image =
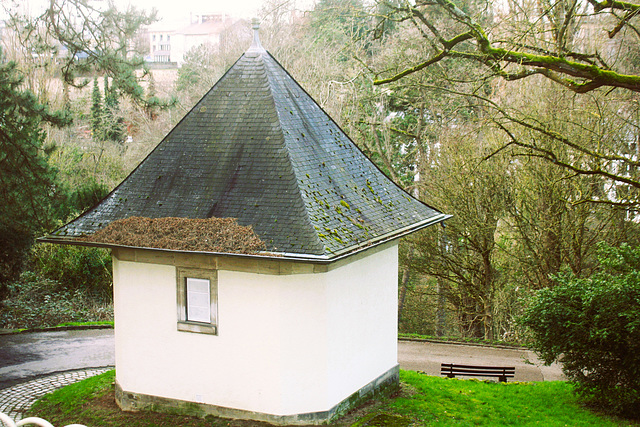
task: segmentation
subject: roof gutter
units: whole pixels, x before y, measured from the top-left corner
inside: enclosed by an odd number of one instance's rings
[[[53,235],[38,238],[37,242],[43,243],[64,244],[89,247],[94,247],[110,249],[135,249],[174,253],[190,253],[211,255],[259,259],[285,260],[289,261],[306,262],[317,264],[329,264],[355,254],[365,249],[398,239],[419,230],[443,221],[452,217],[452,215],[441,214],[436,216],[404,228],[379,236],[374,239],[354,245],[333,253],[333,256],[321,255],[288,253],[284,252],[265,252],[257,254],[251,254],[220,252],[192,251],[132,246],[76,240],[74,238],[51,236]]]
[[[441,214],[423,221],[377,237],[374,239],[354,245],[334,253],[334,257],[329,258],[331,262],[341,259],[356,253],[364,249],[398,239],[429,226],[442,222],[452,217],[452,215]]]

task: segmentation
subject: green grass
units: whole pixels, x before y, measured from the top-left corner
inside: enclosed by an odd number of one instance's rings
[[[115,380],[115,369],[107,372],[61,388],[45,396],[37,401],[32,407],[29,412],[33,414],[50,414],[54,409],[58,409],[56,416],[76,416],[89,401],[93,399],[104,395],[110,391]],[[50,422],[56,421],[52,419]]]
[[[593,425],[606,426],[629,425],[629,421],[622,421],[596,414],[581,406],[572,392],[572,384],[565,382],[506,383],[460,379],[449,379],[429,376],[411,371],[401,371],[401,380],[403,384],[403,391],[399,397],[391,400],[382,407],[380,412],[408,418],[418,425],[432,425],[445,426],[449,425],[472,426],[524,426],[533,425],[556,426],[589,426]]]
[[[515,383],[501,383],[433,377],[411,371],[401,371],[402,391],[395,397],[372,403],[357,412],[338,421],[335,425],[356,427],[459,426],[607,426],[640,425],[631,421],[618,419],[597,414],[581,406],[572,392],[572,384],[564,382]],[[164,426],[204,427],[209,426],[262,426],[267,424],[254,422],[226,420],[211,417],[205,420],[173,415],[146,413],[122,413],[113,402],[114,370],[66,387],[46,396],[35,404],[29,415],[42,417],[56,425],[79,423],[94,427],[105,426],[119,427],[124,425],[141,427]]]
[[[43,418],[55,425],[66,425],[76,423],[82,424],[92,427],[191,427],[230,426],[235,424],[219,419],[203,420],[190,417],[143,412],[139,413],[126,413],[121,411],[115,403],[113,389],[114,391],[115,371],[111,370],[105,373],[62,388],[43,397],[34,404],[27,415]],[[257,422],[255,426],[263,425]]]
[[[70,327],[91,326],[108,326],[113,327],[115,322],[111,321],[91,321],[89,322],[67,322],[56,325],[55,327]]]
[[[114,321],[91,321],[87,322],[66,322],[58,324],[50,328],[35,328],[29,329],[25,328],[9,330],[13,333],[19,333],[42,329],[47,330],[45,329],[65,328],[72,327],[95,326],[114,327]]]

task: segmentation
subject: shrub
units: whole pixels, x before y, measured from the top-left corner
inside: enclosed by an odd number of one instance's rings
[[[108,250],[103,249],[68,245],[40,244],[33,247],[31,271],[46,279],[53,281],[58,284],[58,290],[81,290],[98,297],[110,298],[112,291],[111,258]]]
[[[558,285],[553,288],[540,290],[527,304],[522,321],[533,333],[533,348],[547,364],[560,359],[567,377],[576,384],[576,391],[588,403],[609,412],[628,417],[640,417],[640,248],[632,248],[626,245],[616,248],[600,244],[599,257],[601,271],[589,278],[579,278],[570,273],[554,277]]]
[[[89,178],[83,184],[76,186],[73,191],[69,191],[67,204],[76,211],[81,212],[95,205],[110,192],[109,191],[106,185],[98,182],[93,178]]]
[[[18,278],[25,259],[28,253],[28,248],[32,241],[30,233],[15,227],[6,224],[0,220],[0,302],[8,295],[8,284],[14,281]]]
[[[32,272],[27,271],[22,274],[19,280],[9,285],[10,297],[0,303],[0,328],[16,329],[23,328],[51,327],[67,322],[108,321],[113,320],[113,305],[110,298],[98,298],[79,289],[73,290],[61,289],[61,283],[40,277]]]

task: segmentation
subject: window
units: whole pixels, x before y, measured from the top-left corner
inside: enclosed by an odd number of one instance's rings
[[[154,33],[152,36],[152,41],[156,41],[156,36]]]
[[[186,307],[187,311],[186,316],[186,320],[195,322],[208,323],[210,322],[211,307],[210,306],[210,279],[201,279],[186,277],[186,295],[187,303]]]
[[[177,329],[181,331],[213,334],[217,334],[217,272],[213,270],[177,268],[177,298],[178,318]]]

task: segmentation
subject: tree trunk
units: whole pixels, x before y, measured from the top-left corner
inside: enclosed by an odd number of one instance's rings
[[[437,299],[436,322],[436,336],[440,337],[445,336],[446,332],[446,325],[447,323],[446,312],[447,294],[448,288],[444,279],[438,277],[437,284]]]
[[[401,281],[400,288],[400,292],[398,306],[398,324],[400,324],[404,308],[404,305],[410,277],[410,268],[411,262],[413,258],[413,249],[410,248],[407,257],[407,263],[404,269]]]

